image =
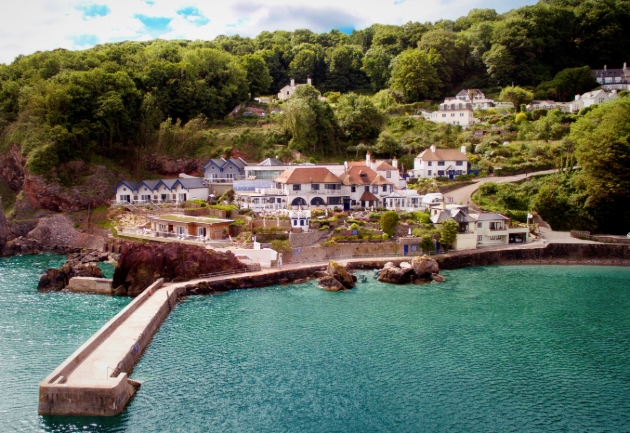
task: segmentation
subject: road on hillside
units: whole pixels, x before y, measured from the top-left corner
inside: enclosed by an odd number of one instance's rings
[[[475,179],[475,183],[451,191],[444,194],[444,199],[446,203],[463,204],[468,204],[472,193],[476,191],[479,187],[481,185],[488,182],[501,183],[519,181],[534,176],[554,173],[559,171],[556,168],[551,170],[547,170],[511,176],[492,177],[488,177]],[[452,201],[448,198],[452,196]]]

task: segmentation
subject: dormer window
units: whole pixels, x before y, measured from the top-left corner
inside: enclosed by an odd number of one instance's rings
[[[367,174],[365,173],[360,173],[360,178],[367,178]]]

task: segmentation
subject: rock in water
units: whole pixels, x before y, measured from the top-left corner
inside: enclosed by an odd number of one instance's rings
[[[431,279],[434,281],[439,282],[443,282],[447,279],[445,277],[437,273],[433,273],[432,275],[431,273]]]
[[[124,286],[127,295],[136,296],[159,278],[175,282],[198,278],[203,274],[247,268],[247,266],[239,261],[231,252],[223,253],[205,249],[199,246],[174,243],[134,243],[126,246],[120,255],[117,266],[114,272],[112,287],[116,288],[117,293],[121,293],[120,286]]]
[[[37,290],[41,292],[56,291],[62,290],[67,286],[69,279],[67,274],[65,270],[60,269],[50,268],[41,276],[38,285]]]
[[[427,255],[423,256],[414,257],[411,263],[414,273],[419,277],[424,277],[429,278],[431,274],[439,272],[439,266],[437,261],[432,259],[431,260]]]
[[[347,289],[336,279],[331,276],[326,276],[319,279],[318,280],[319,285],[326,291],[335,291],[333,292],[345,290]]]
[[[350,289],[355,287],[355,280],[351,274],[345,269],[345,267],[334,261],[330,260],[328,266],[327,271],[330,276],[334,278],[342,284],[345,288]]]
[[[378,271],[378,281],[390,283],[395,284],[406,284],[411,281],[411,277],[413,273],[413,268],[410,267],[405,269],[386,265],[384,268]]]

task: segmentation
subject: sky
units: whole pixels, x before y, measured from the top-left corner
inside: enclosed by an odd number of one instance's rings
[[[491,8],[500,13],[529,4],[536,4],[535,0],[270,0],[12,0],[2,7],[0,18],[0,63],[11,63],[16,56],[57,48],[86,49],[100,43],[133,40],[169,39],[210,40],[221,34],[228,35],[255,36],[263,30],[293,30],[299,28],[307,28],[315,32],[325,32],[335,29],[348,33],[355,29],[359,30],[375,23],[390,24],[403,24],[409,21],[423,22],[457,18],[467,14],[472,8]]]

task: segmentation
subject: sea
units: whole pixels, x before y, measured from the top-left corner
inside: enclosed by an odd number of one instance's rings
[[[373,272],[363,272],[355,290],[334,293],[321,290],[315,282],[235,291],[213,296],[191,296],[181,300],[160,329],[130,377],[143,384],[123,414],[110,418],[43,416],[37,415],[38,383],[131,300],[126,298],[66,293],[37,293],[38,277],[46,268],[64,263],[62,256],[38,255],[0,259],[0,432],[505,432],[630,432],[630,268],[579,266],[494,266],[445,271],[447,282],[399,286],[377,282]],[[104,273],[111,275],[111,266],[103,265]]]

